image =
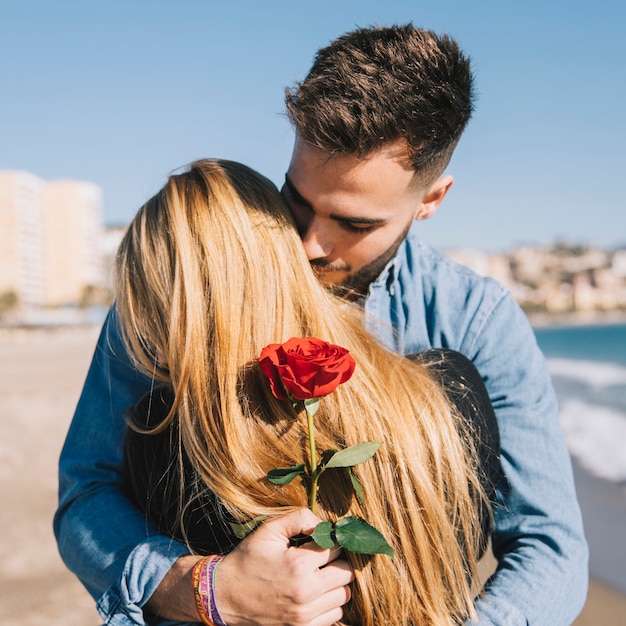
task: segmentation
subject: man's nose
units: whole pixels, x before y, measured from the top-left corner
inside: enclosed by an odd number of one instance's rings
[[[309,260],[324,258],[329,257],[333,250],[332,236],[331,229],[324,225],[319,218],[314,217],[309,223],[305,232],[301,235],[304,248]]]

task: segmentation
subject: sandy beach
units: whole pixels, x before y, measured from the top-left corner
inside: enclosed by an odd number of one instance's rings
[[[56,505],[57,459],[78,398],[97,338],[97,329],[69,329],[51,332],[26,332],[10,334],[0,329],[0,479],[3,505],[0,511],[0,623],[15,626],[95,626],[101,623],[94,608],[94,602],[71,573],[67,571],[58,555],[51,527],[52,516]],[[623,489],[592,477],[575,466],[578,492],[591,548],[591,583],[588,601],[575,626],[623,626],[626,622],[626,545],[623,540],[623,530],[626,526],[626,493]]]

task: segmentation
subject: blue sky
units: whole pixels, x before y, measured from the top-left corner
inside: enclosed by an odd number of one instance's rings
[[[45,179],[70,178],[94,181],[104,189],[104,212],[106,223],[127,223],[140,205],[162,185],[168,173],[196,158],[212,156],[238,160],[254,167],[280,185],[291,154],[293,134],[283,114],[283,89],[305,76],[316,50],[340,34],[357,26],[408,22],[454,35],[472,58],[478,93],[477,110],[448,169],[457,181],[438,213],[422,226],[424,240],[441,247],[471,246],[497,251],[522,243],[543,243],[554,240],[611,247],[626,244],[626,209],[621,181],[624,177],[626,134],[626,5],[619,0],[498,2],[492,1],[317,0],[313,2],[290,0],[53,0],[0,0],[0,169],[25,169]]]

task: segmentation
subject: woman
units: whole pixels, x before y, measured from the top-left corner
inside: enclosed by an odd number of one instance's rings
[[[487,535],[490,489],[497,476],[497,430],[477,374],[463,357],[445,351],[412,361],[383,350],[364,330],[360,310],[324,290],[311,270],[290,216],[273,184],[241,164],[206,159],[192,164],[185,173],[171,176],[166,186],[140,209],[119,249],[117,304],[124,338],[138,367],[163,385],[135,408],[127,447],[126,472],[129,494],[161,530],[187,542],[196,553],[225,553],[236,543],[227,522],[277,515],[308,504],[300,480],[278,488],[266,479],[269,469],[302,464],[306,449],[306,422],[288,403],[274,398],[257,364],[262,347],[294,337],[314,336],[347,348],[358,364],[352,378],[322,401],[315,419],[318,449],[338,449],[364,441],[384,442],[373,458],[354,469],[367,493],[363,504],[353,497],[344,475],[329,472],[320,493],[320,517],[334,520],[347,514],[362,517],[382,532],[394,549],[396,557],[347,554],[355,570],[352,598],[343,617],[350,624],[445,624],[461,622],[473,614],[471,583]]]

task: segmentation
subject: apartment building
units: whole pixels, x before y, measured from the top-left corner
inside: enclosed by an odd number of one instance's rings
[[[28,306],[41,306],[45,304],[44,254],[44,242],[41,197],[45,182],[31,173],[17,170],[0,171],[0,297],[13,297],[17,301]]]
[[[66,180],[48,182],[43,189],[42,198],[42,212],[45,241],[44,257],[45,263],[45,303],[50,306],[60,306],[77,303],[82,300],[85,290],[103,284],[103,267],[101,246],[103,233],[102,204],[102,192],[99,187],[89,182]]]
[[[102,206],[102,190],[90,182],[65,180],[47,182],[25,171],[0,171],[0,297],[14,297],[21,306],[40,307],[74,305],[81,302],[86,289],[103,285],[103,267],[101,245],[103,231]]]

